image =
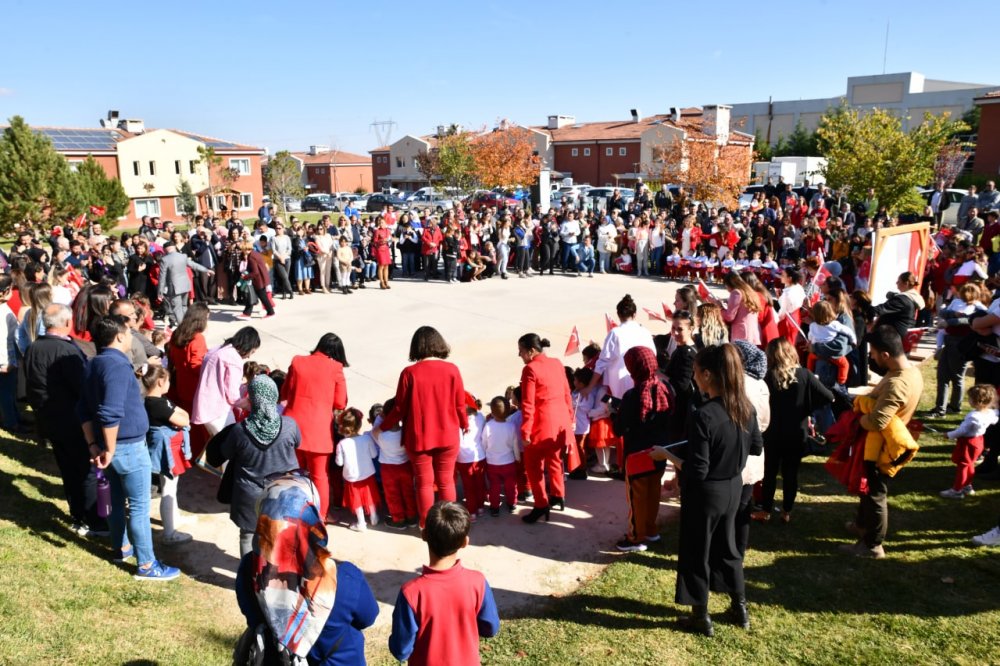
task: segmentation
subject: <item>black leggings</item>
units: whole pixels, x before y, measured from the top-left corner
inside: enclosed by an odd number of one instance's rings
[[[795,447],[776,443],[771,446],[765,446],[765,467],[762,491],[762,509],[769,512],[773,509],[779,469],[782,477],[782,489],[783,493],[782,506],[784,511],[790,512],[794,505],[798,489],[798,474],[801,463],[801,453],[804,449],[804,442]]]
[[[529,269],[529,257],[528,248],[518,245],[515,252],[515,271],[519,273],[527,273]]]

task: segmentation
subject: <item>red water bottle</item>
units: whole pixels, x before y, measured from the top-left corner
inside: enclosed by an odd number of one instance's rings
[[[95,467],[95,474],[97,481],[97,491],[96,512],[99,517],[106,518],[111,514],[111,495],[110,484],[108,480],[105,476],[103,470]]]

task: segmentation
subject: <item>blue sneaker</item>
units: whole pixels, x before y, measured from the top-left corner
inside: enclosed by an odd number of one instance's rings
[[[123,563],[130,559],[134,556],[134,548],[129,544],[126,548],[118,549],[116,556],[113,558],[113,562],[118,563]]]
[[[148,567],[144,568],[140,567],[134,577],[136,580],[159,581],[167,581],[175,579],[180,576],[180,572],[179,568],[167,566],[156,560],[154,560]]]

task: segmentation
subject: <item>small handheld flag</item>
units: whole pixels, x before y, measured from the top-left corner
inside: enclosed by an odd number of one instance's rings
[[[565,351],[564,356],[570,356],[579,352],[581,347],[580,344],[580,338],[577,327],[574,326],[570,335]]]

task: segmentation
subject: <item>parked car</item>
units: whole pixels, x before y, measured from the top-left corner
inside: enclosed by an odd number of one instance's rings
[[[291,212],[300,212],[302,209],[302,200],[297,198],[288,197],[284,199],[284,207],[286,211]]]
[[[584,198],[588,200],[602,198],[608,200],[612,198],[613,194],[616,189],[620,192],[622,198],[627,204],[635,198],[635,189],[624,187],[609,187],[599,187],[591,188],[585,192]]]
[[[468,197],[463,202],[463,207],[467,210],[478,211],[485,207],[493,207],[500,208],[507,207],[516,208],[521,206],[521,202],[516,199],[497,192],[482,190],[476,192]]]
[[[302,212],[314,211],[323,212],[338,212],[340,208],[335,198],[329,194],[325,193],[314,193],[306,196],[302,201],[301,208]]]
[[[396,196],[378,193],[369,196],[364,209],[368,212],[381,212],[387,206],[391,205],[397,210],[406,210],[409,206],[404,200]]]
[[[337,198],[342,211],[346,209],[348,205],[351,205],[358,210],[362,210],[366,201],[362,203],[362,196],[354,193],[343,193]]]
[[[942,218],[942,224],[956,225],[957,219],[959,206],[963,197],[967,195],[968,191],[964,189],[953,189],[945,189],[945,193],[950,202],[949,207],[943,211]],[[918,192],[929,206],[934,190],[932,189],[923,189]]]
[[[409,206],[411,211],[420,212],[431,212],[440,215],[449,210],[454,209],[454,200],[441,194],[428,194],[418,194],[408,200]]]

